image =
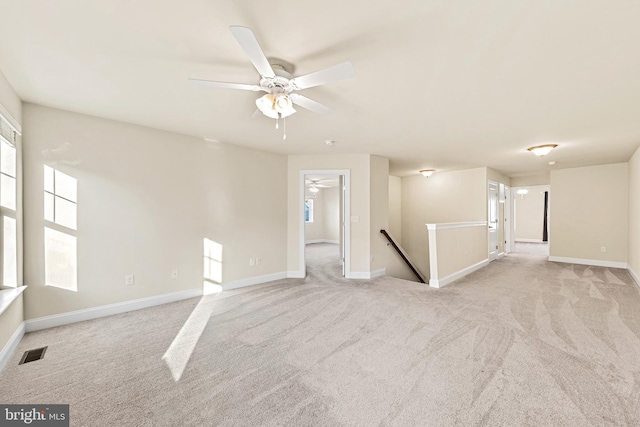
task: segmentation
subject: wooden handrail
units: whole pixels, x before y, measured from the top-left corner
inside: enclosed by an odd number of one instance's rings
[[[383,228],[379,231],[386,237],[389,242],[407,265],[416,276],[421,283],[427,283],[424,277],[413,263],[408,257],[403,249],[399,247],[391,236]]]

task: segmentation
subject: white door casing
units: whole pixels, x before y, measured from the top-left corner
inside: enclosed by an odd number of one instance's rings
[[[499,215],[498,206],[499,201],[498,184],[490,180],[488,183],[488,257],[490,262],[497,258],[498,248],[498,219]]]
[[[340,191],[343,202],[341,207],[342,229],[342,233],[340,245],[344,255],[343,266],[342,265],[344,278],[351,278],[350,255],[350,222],[344,219],[350,218],[350,170],[327,169],[329,170],[299,170],[299,201],[298,203],[300,216],[299,257],[299,271],[302,277],[306,277],[305,252],[305,214],[304,210],[305,198],[305,175],[312,175],[341,176],[340,180],[343,184],[343,190]]]

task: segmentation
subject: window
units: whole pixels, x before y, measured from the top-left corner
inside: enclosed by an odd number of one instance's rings
[[[44,230],[45,256],[45,285],[52,286],[77,292],[77,239],[75,235],[77,228],[77,179],[45,165],[44,170],[44,218],[48,223]]]
[[[2,286],[7,287],[17,287],[17,235],[16,212],[17,199],[16,174],[17,166],[15,146],[2,136],[0,136],[0,213],[2,221],[0,232],[2,233]]]
[[[313,221],[313,199],[309,198],[305,198],[305,222],[308,223],[312,223]]]

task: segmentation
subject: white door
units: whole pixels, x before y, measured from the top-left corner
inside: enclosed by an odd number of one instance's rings
[[[489,261],[493,261],[497,258],[498,248],[498,205],[499,201],[498,184],[492,181],[489,181],[488,188],[488,247]]]
[[[511,213],[512,205],[511,196],[511,192],[510,188],[505,186],[504,221],[504,232],[505,240],[504,238],[505,250],[505,254],[513,251],[511,242],[512,238]]]
[[[340,219],[339,217],[340,231],[340,256],[342,272],[342,276],[345,277],[345,215],[344,211],[345,207],[345,195],[346,189],[344,177],[343,175],[339,175],[339,211]]]

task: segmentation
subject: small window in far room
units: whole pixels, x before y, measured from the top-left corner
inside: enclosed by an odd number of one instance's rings
[[[312,223],[313,221],[313,199],[307,198],[305,198],[305,222],[308,223]]]

